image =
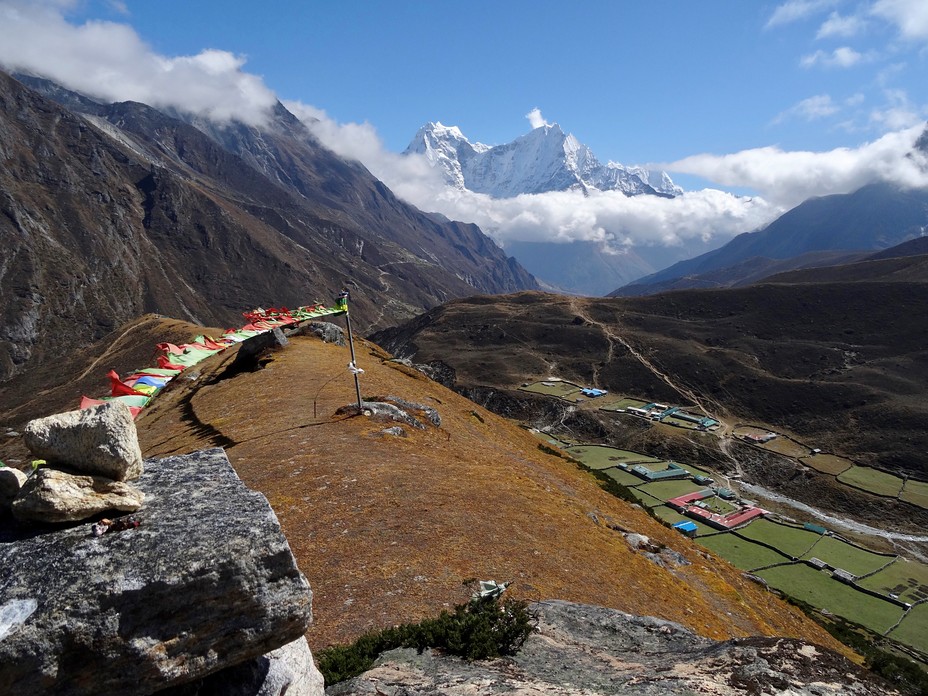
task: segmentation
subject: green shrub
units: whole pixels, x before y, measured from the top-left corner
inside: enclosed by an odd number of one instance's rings
[[[480,660],[515,654],[534,629],[534,620],[525,603],[518,600],[508,600],[501,602],[495,598],[482,598],[457,606],[453,612],[444,611],[436,618],[424,620],[416,624],[406,624],[363,635],[351,645],[330,647],[318,652],[318,666],[324,677],[327,686],[355,676],[369,669],[382,652],[402,647],[416,648],[420,653],[428,648],[434,648],[471,660]]]

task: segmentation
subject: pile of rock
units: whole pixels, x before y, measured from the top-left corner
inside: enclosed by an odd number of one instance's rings
[[[81,521],[107,511],[132,512],[139,510],[144,502],[144,493],[127,481],[139,479],[144,469],[136,429],[127,405],[114,401],[86,409],[58,414],[32,421],[26,427],[23,435],[25,444],[37,459],[45,462],[30,476],[11,468],[0,471],[0,505],[8,506],[14,517],[23,522],[63,523]]]

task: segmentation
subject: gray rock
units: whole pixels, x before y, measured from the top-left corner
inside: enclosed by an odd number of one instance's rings
[[[113,401],[90,408],[62,413],[31,421],[26,427],[24,433],[25,444],[36,457],[72,468],[84,473],[105,476],[119,481],[136,479],[141,475],[143,466],[136,428],[128,407],[121,402]]]
[[[5,466],[0,468],[0,517],[10,512],[10,505],[19,493],[27,478],[26,474],[15,468]]]
[[[411,410],[421,411],[433,426],[437,427],[441,427],[441,418],[437,410],[432,407],[419,403],[409,401],[400,397],[392,396],[386,396],[385,401],[390,402],[404,409]]]
[[[262,358],[270,351],[285,347],[290,343],[281,329],[278,327],[248,338],[239,344],[234,360],[227,370],[232,374],[244,371],[250,371],[262,366]]]
[[[395,426],[386,428],[381,431],[381,434],[398,437],[408,437],[407,431],[400,426]]]
[[[619,694],[626,696],[664,696],[668,694],[711,694],[718,696],[785,694],[792,696],[871,696],[897,694],[889,685],[832,651],[790,638],[747,638],[718,642],[697,636],[679,624],[655,618],[633,616],[614,610],[553,600],[532,605],[539,625],[515,657],[473,663],[427,650],[420,655],[413,649],[384,653],[371,670],[351,680],[327,688],[329,696],[356,694],[410,696],[441,693],[451,696],[481,694],[557,694],[561,696],[593,696]]]
[[[245,488],[220,448],[149,462],[137,484],[147,497],[145,507],[135,516],[140,526],[93,537],[90,523],[39,535],[27,529],[14,539],[4,530],[0,549],[0,604],[19,602],[15,615],[22,616],[34,600],[37,609],[0,640],[0,694],[53,694],[57,696],[149,694],[260,656],[301,637],[311,621],[311,592],[292,555],[275,516],[263,495]]]
[[[331,343],[338,346],[346,346],[347,342],[345,337],[345,333],[342,328],[335,324],[330,322],[310,322],[307,327],[308,331],[317,336],[326,343]]]
[[[55,523],[80,521],[106,511],[134,512],[141,508],[144,498],[142,492],[128,483],[98,476],[79,475],[49,468],[40,468],[26,481],[12,505],[13,516],[20,521]]]
[[[659,551],[659,548],[653,544],[648,536],[637,533],[629,533],[624,535],[626,541],[633,550],[642,550],[651,552],[655,552]]]
[[[212,674],[200,680],[157,692],[157,696],[321,696],[324,692],[324,678],[316,667],[304,636],[267,654]]]
[[[268,673],[262,688],[257,692],[258,696],[315,696],[324,693],[324,682],[323,675],[316,667],[308,644],[303,637],[269,653],[266,657],[269,661]]]

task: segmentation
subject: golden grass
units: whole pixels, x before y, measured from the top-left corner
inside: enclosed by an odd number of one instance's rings
[[[313,649],[353,639],[366,630],[432,615],[466,598],[465,579],[513,580],[512,594],[528,599],[556,598],[596,604],[677,621],[708,637],[723,638],[758,634],[796,636],[849,653],[813,622],[742,576],[740,572],[601,488],[594,479],[571,461],[542,452],[532,434],[410,370],[385,362],[386,354],[371,344],[361,343],[358,356],[364,396],[394,395],[437,408],[443,420],[440,428],[407,429],[406,439],[381,434],[387,424],[364,417],[336,417],[335,410],[355,400],[347,349],[298,336],[263,369],[218,381],[209,380],[231,361],[231,355],[215,356],[202,364],[197,382],[176,381],[139,420],[139,435],[146,457],[196,450],[224,438],[230,460],[247,485],[268,495],[303,571],[313,587],[314,624],[307,635]],[[614,526],[637,531],[682,553],[692,564],[668,572],[630,549]]]

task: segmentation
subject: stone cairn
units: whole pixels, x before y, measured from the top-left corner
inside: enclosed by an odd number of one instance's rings
[[[108,511],[131,513],[141,508],[145,495],[128,481],[139,479],[143,470],[143,462],[135,425],[130,411],[125,404],[113,401],[95,407],[58,414],[31,421],[23,432],[24,442],[36,459],[45,461],[30,476],[11,468],[0,470],[0,505],[8,506],[14,517],[21,522],[62,523],[82,521]]]

